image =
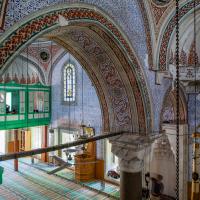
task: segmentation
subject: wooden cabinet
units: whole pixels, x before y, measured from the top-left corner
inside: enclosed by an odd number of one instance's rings
[[[92,180],[96,178],[97,179],[103,180],[104,178],[104,160],[102,160],[96,159],[96,142],[91,142],[86,145],[86,147],[87,151],[85,153],[77,155],[75,155],[75,179],[79,181],[88,181]]]
[[[87,154],[91,155],[91,156],[96,158],[96,142],[90,142],[86,144],[86,150]]]
[[[9,143],[8,141],[8,153],[12,153],[16,151],[15,150],[14,144],[15,146],[14,141],[10,141]],[[17,143],[17,149],[16,149],[18,153],[19,149],[19,141],[15,142]]]
[[[29,130],[20,130],[19,133],[19,150],[22,151],[26,151],[31,150],[31,131]]]
[[[95,178],[98,179],[103,180],[104,178],[104,160],[97,159],[96,161],[96,165]]]
[[[75,155],[75,179],[81,181],[87,181],[91,180],[95,178],[95,157],[88,154],[81,154],[79,155]]]
[[[87,181],[91,180],[95,178],[96,158],[96,142],[90,142],[84,147],[86,147],[86,151],[82,154],[75,155],[75,179],[81,181]]]

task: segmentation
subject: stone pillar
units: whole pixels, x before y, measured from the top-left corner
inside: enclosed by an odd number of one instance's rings
[[[42,132],[42,148],[46,148],[48,145],[48,126],[44,126],[44,128]],[[42,161],[44,162],[48,162],[48,153],[43,153],[41,156]]]
[[[161,174],[162,178],[162,182],[164,186],[163,194],[173,197],[175,197],[176,179],[176,168],[175,157],[173,152],[167,135],[164,135],[156,141],[154,145],[152,159],[150,163],[150,172],[151,178],[155,178],[156,180]]]
[[[192,136],[194,138],[193,149],[194,155],[193,159],[192,174],[192,181],[191,196],[191,200],[199,200],[200,198],[200,192],[199,187],[200,189],[199,178],[199,170],[200,172],[199,167],[200,169],[199,164],[200,160],[199,156],[200,150],[200,144],[198,143],[197,143],[199,136],[200,138],[200,134],[198,131],[197,133],[193,133]]]
[[[154,139],[150,139],[149,137],[145,136],[138,136],[131,134],[123,134],[122,136],[118,136],[110,139],[110,141],[112,145],[112,153],[116,155],[119,159],[120,175],[120,200],[141,200],[142,198],[142,176],[143,162],[145,151],[145,147],[147,147],[152,143]]]
[[[192,141],[188,136],[188,125],[186,124],[182,124],[180,125],[179,126],[179,133],[181,136],[179,139],[179,187],[179,199],[183,200],[187,200],[189,198],[188,195],[188,174],[190,178],[191,172],[191,166],[192,160],[189,160],[190,156],[187,155],[191,155],[189,149],[192,143]],[[170,144],[170,147],[175,157],[175,162],[176,160],[176,125],[170,124],[163,124],[162,127],[163,131],[165,131]],[[176,170],[169,169],[174,172],[170,172],[170,176],[167,176],[169,185],[171,187],[174,183],[170,178],[175,171]],[[167,178],[163,177],[163,181]],[[164,185],[165,188],[169,187],[165,185]],[[164,169],[166,169],[166,167],[164,164]],[[165,158],[164,154],[162,157]],[[165,193],[165,189],[164,190],[164,194]],[[168,149],[167,152],[169,152]],[[175,176],[174,179],[175,181]],[[172,194],[167,194],[170,195]]]
[[[18,129],[15,129],[14,132],[14,152],[16,152],[14,153],[19,152],[19,146],[18,133]],[[18,159],[16,159],[18,158],[14,159],[14,170],[17,171],[18,171]]]
[[[141,172],[130,173],[130,172],[121,171],[120,174],[120,199],[125,200],[131,199],[140,200],[142,199],[142,187]]]
[[[132,151],[128,151],[128,154],[132,154],[133,157],[129,160],[128,160],[121,158],[119,159],[120,175],[120,199],[123,200],[130,200],[128,199],[141,200],[142,198],[142,175],[143,161],[144,151],[139,152],[141,153],[136,153]]]

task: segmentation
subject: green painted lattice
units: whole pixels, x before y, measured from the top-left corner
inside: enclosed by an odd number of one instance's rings
[[[0,83],[0,130],[4,130],[29,127],[43,125],[48,125],[50,121],[51,115],[51,86],[45,86],[39,83],[35,84],[18,84],[12,81],[8,83]]]
[[[4,183],[3,182],[3,176],[4,168],[0,166],[0,184]]]

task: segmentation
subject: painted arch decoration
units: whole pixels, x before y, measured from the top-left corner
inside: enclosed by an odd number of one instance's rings
[[[152,0],[152,2],[159,6],[165,6],[170,3],[171,0]]]
[[[3,29],[4,25],[5,17],[7,8],[8,0],[0,0],[0,29]]]
[[[150,29],[148,17],[144,3],[142,0],[137,0],[140,7],[141,13],[143,18],[145,31],[146,35],[146,41],[148,54],[148,58],[149,68],[152,69],[153,69],[153,55],[152,46],[151,31]]]
[[[161,113],[161,124],[159,125],[162,125],[162,123],[173,124],[177,123],[176,122],[176,90],[172,90],[171,86],[167,91],[164,98],[163,105]],[[186,99],[184,93],[182,89],[180,89],[180,94],[179,101],[180,101],[179,105],[180,117],[179,119],[181,124],[183,124],[187,123],[187,104]]]
[[[7,32],[3,35],[7,35],[0,40],[0,68],[1,68],[9,64],[16,54],[23,49],[26,43],[31,41],[41,34],[46,32],[54,27],[58,27],[58,16],[61,15],[68,21],[75,21],[88,20],[103,27],[107,31],[111,33],[123,49],[129,56],[130,60],[132,63],[133,71],[135,72],[130,78],[135,85],[134,90],[134,94],[137,100],[137,108],[141,109],[137,112],[140,114],[141,118],[139,126],[140,126],[140,130],[146,131],[146,130],[150,131],[152,129],[151,114],[151,106],[147,87],[142,69],[137,60],[131,48],[128,43],[114,23],[107,17],[100,12],[93,8],[82,8],[73,6],[75,7],[68,7],[60,9],[54,10],[50,10],[49,12],[43,13],[40,12],[37,17],[29,19],[27,22],[21,23],[20,27],[15,26],[15,30],[12,32]]]
[[[176,25],[175,15],[175,13],[171,19],[170,19],[162,36],[159,48],[157,51],[158,53],[159,51],[159,56],[157,64],[157,70],[164,71],[168,70],[167,69],[167,66],[168,62],[167,58],[170,52],[167,52],[170,50],[168,49],[170,40]],[[191,2],[188,2],[180,8],[179,13],[180,13],[179,18],[180,22],[181,21],[183,17],[189,13],[193,8],[193,1],[189,1]],[[196,0],[196,7],[200,7],[200,0]]]

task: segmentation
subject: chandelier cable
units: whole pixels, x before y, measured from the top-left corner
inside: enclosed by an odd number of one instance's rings
[[[176,200],[179,200],[179,126],[180,118],[179,120],[180,115],[179,104],[180,104],[179,99],[180,81],[179,83],[179,0],[176,0]]]

